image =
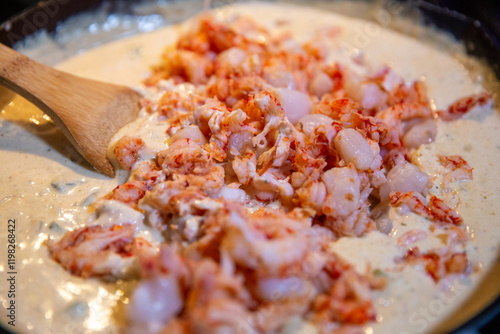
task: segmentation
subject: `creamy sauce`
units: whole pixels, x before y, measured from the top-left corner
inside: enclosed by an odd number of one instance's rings
[[[107,178],[92,171],[73,150],[63,136],[46,117],[23,99],[1,91],[2,115],[0,122],[0,160],[2,164],[0,198],[1,240],[7,240],[7,221],[15,218],[17,244],[16,331],[23,332],[89,333],[114,332],[123,321],[123,306],[128,303],[127,293],[134,283],[110,284],[94,279],[83,279],[72,276],[49,257],[44,242],[47,238],[59,238],[66,231],[85,224],[93,212],[92,202],[115,187],[120,180]],[[380,268],[388,273],[388,288],[376,293],[374,299],[378,313],[377,322],[366,326],[365,333],[402,333],[441,332],[450,330],[476,313],[497,295],[500,289],[498,257],[499,251],[500,224],[497,219],[500,214],[500,177],[495,171],[500,155],[500,138],[496,135],[500,126],[500,117],[495,110],[477,108],[465,118],[451,123],[440,123],[436,142],[422,147],[415,154],[421,168],[432,176],[440,169],[434,157],[438,154],[457,154],[463,156],[474,169],[474,180],[464,184],[455,184],[455,191],[444,196],[451,203],[459,203],[457,208],[474,237],[467,245],[467,252],[476,273],[458,280],[447,280],[436,285],[423,269],[417,266],[409,266],[401,271],[392,259],[403,256],[405,249],[395,245],[395,239],[412,228],[429,228],[422,218],[413,214],[400,215],[395,208],[389,214],[394,223],[394,229],[388,237],[376,231],[360,239],[343,238],[331,246],[364,274],[369,262],[372,269]],[[370,35],[368,42],[361,46],[356,44],[360,30],[367,29],[367,22],[312,9],[270,4],[244,4],[219,9],[220,16],[238,12],[257,17],[259,23],[271,29],[289,29],[303,41],[319,27],[335,25],[342,27],[341,41],[345,44],[345,54],[338,54],[339,59],[357,52],[353,47],[361,49],[371,64],[388,64],[407,80],[424,77],[437,109],[445,108],[457,98],[483,90],[482,86],[473,80],[465,67],[450,55],[410,38],[388,30],[381,30]],[[152,65],[158,61],[163,48],[176,40],[181,27],[171,26],[151,33],[112,43],[73,58],[61,64],[60,68],[81,76],[138,87]],[[1,321],[5,325],[8,287],[4,284],[0,285]],[[439,246],[439,238],[431,237],[416,244],[423,250]],[[7,273],[7,249],[3,246],[0,251],[0,270]],[[143,132],[150,142],[155,142],[154,123],[151,130]],[[440,196],[440,178],[433,178],[437,192]],[[140,120],[128,127],[128,131],[144,120]],[[299,333],[313,333],[314,329],[304,330]]]

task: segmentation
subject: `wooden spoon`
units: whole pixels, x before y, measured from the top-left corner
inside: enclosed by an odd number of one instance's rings
[[[141,95],[128,87],[106,83],[79,77],[63,72],[37,62],[11,49],[4,45],[0,44],[0,83],[28,100],[39,108],[51,118],[82,156],[98,171],[109,176],[114,176],[114,169],[107,157],[107,148],[112,136],[122,127],[137,117]]]

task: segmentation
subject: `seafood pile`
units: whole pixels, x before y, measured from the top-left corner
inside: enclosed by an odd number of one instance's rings
[[[360,274],[347,259],[337,255],[330,245],[342,237],[359,238],[369,233],[391,233],[392,225],[387,213],[391,208],[425,217],[431,229],[446,234],[446,246],[425,252],[409,247],[414,241],[426,238],[429,232],[414,229],[396,239],[397,246],[408,248],[405,257],[393,259],[403,266],[421,264],[436,283],[450,275],[467,275],[472,269],[463,246],[469,238],[464,223],[454,206],[430,190],[429,176],[413,161],[416,148],[434,142],[439,123],[456,120],[475,107],[491,103],[492,95],[486,92],[462,98],[443,110],[434,110],[424,81],[407,82],[387,65],[373,70],[359,53],[343,62],[335,59],[338,27],[321,30],[302,44],[285,32],[272,33],[243,15],[224,20],[205,13],[179,38],[175,49],[167,49],[144,83],[146,94],[142,102],[141,122],[160,124],[164,130],[159,146],[152,147],[140,136],[132,134],[120,138],[111,149],[122,168],[131,171],[128,180],[95,203],[96,211],[89,226],[68,232],[61,240],[47,243],[51,256],[75,276],[113,279],[140,278],[127,310],[130,331],[160,333],[274,333],[285,330],[295,319],[323,333],[355,331],[377,318],[371,291],[387,286],[383,270],[371,268]],[[443,192],[450,190],[453,182],[465,182],[473,178],[473,168],[459,155],[436,156],[442,168]],[[137,233],[144,225],[160,233],[161,240],[148,240]],[[114,219],[102,219],[119,210]]]

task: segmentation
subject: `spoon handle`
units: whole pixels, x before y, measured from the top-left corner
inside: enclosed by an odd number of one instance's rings
[[[39,108],[57,123],[61,122],[59,116],[54,113],[50,106],[51,102],[51,95],[58,95],[54,90],[53,86],[47,84],[60,76],[60,72],[54,69],[39,63],[0,43],[0,85],[4,86],[28,100]],[[44,101],[39,98],[44,96]]]
[[[81,147],[82,140],[80,139],[79,122],[85,122],[88,115],[78,115],[78,109],[74,108],[67,108],[75,102],[68,103],[66,100],[70,100],[75,98],[74,76],[60,71],[35,61],[0,43],[0,84],[6,87],[29,101],[39,108],[43,113],[47,114],[70,142],[85,159],[89,160],[88,156]],[[107,168],[106,174],[111,175],[109,167]]]
[[[64,123],[59,114],[64,114],[64,110],[58,110],[59,115],[54,112],[54,105],[58,105],[57,101],[53,100],[60,98],[61,95],[67,93],[60,84],[55,84],[67,74],[37,62],[0,43],[0,84],[6,87],[25,98],[36,106],[49,116],[70,140],[74,146],[76,144],[70,133]]]

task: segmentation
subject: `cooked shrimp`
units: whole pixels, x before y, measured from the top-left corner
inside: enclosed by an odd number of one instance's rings
[[[132,266],[134,259],[134,250],[138,247],[148,247],[148,243],[141,239],[134,239],[134,226],[128,224],[126,225],[114,225],[106,228],[98,225],[79,229],[66,233],[60,241],[48,243],[49,251],[52,257],[66,269],[75,275],[84,277],[97,276],[110,276],[118,278],[125,276]]]
[[[240,108],[240,104],[244,104],[251,95],[259,93],[263,89],[268,87],[265,82],[261,77],[254,75],[250,75],[240,78],[222,78],[214,79],[208,82],[207,93],[211,96],[216,96],[219,100],[236,109]]]
[[[181,94],[181,92],[173,90],[166,90],[163,94],[159,100],[156,108],[159,113],[166,118],[177,117],[180,115],[186,115],[204,102],[205,98],[199,95],[194,93],[186,94]],[[181,113],[184,112],[185,114]]]
[[[327,216],[340,217],[346,217],[352,213],[360,207],[359,198],[360,200],[360,183],[359,176],[352,165],[348,167],[330,169],[322,175],[322,180],[326,186],[327,194],[328,194],[323,205],[323,211]]]
[[[453,155],[447,156],[439,155],[438,158],[441,165],[450,171],[445,174],[443,178],[443,183],[445,191],[449,191],[451,182],[462,181],[467,181],[473,179],[473,168],[461,157],[457,155]]]
[[[336,280],[327,293],[318,296],[314,302],[313,306],[314,320],[320,323],[325,323],[333,321],[342,323],[357,324],[362,324],[374,319],[376,314],[371,299],[371,294],[368,282],[360,277],[354,272],[345,267],[334,265],[338,268],[327,268],[329,275],[339,275],[340,277]]]
[[[315,105],[313,112],[314,113],[322,114],[331,118],[334,120],[342,120],[346,116],[352,114],[363,114],[364,111],[362,106],[358,103],[348,98],[343,98],[339,99],[329,94],[325,94],[319,103]]]
[[[315,180],[307,184],[307,186],[297,189],[296,192],[298,198],[298,202],[304,207],[309,207],[315,210],[319,213],[323,212],[323,204],[326,198],[327,194],[327,189],[324,183]]]
[[[140,138],[136,138],[125,136],[120,139],[116,144],[114,149],[114,153],[116,157],[122,166],[129,170],[131,170],[133,166],[136,162],[140,160],[140,156],[141,152],[145,147],[144,141]]]
[[[180,38],[178,44],[179,49],[193,50],[198,53],[203,54],[213,52],[220,53],[232,47],[239,47],[246,50],[250,50],[254,52],[262,51],[262,43],[260,38],[254,39],[251,33],[255,33],[261,36],[267,37],[267,31],[258,25],[252,20],[246,17],[239,17],[227,23],[222,23],[209,14],[200,18],[199,24]]]
[[[129,181],[138,181],[139,188],[146,190],[152,190],[155,185],[164,181],[165,181],[165,176],[154,161],[140,161],[135,167],[131,174],[130,173]]]
[[[440,118],[445,121],[452,121],[460,118],[477,106],[484,106],[491,103],[493,98],[492,94],[487,92],[483,92],[478,94],[468,96],[460,99],[451,104],[446,111],[442,110],[438,111],[437,113]]]
[[[443,200],[435,196],[431,196],[429,202],[429,207],[434,219],[442,223],[447,224],[460,225],[463,221],[462,217],[454,210],[449,207]]]
[[[417,193],[413,192],[402,193],[400,192],[392,192],[390,195],[390,199],[391,205],[396,206],[404,204],[409,206],[410,210],[432,221],[442,224],[460,225],[463,221],[460,215],[454,210],[448,207],[448,205],[442,200],[437,197],[432,195],[428,205],[423,197]]]
[[[134,326],[140,326],[144,331],[144,328],[159,326],[164,326],[179,313],[184,305],[181,288],[177,279],[171,275],[158,275],[156,277],[142,280],[135,289],[130,299],[130,304],[127,305],[128,317]]]
[[[403,103],[408,103],[417,104],[426,107],[430,107],[428,93],[427,85],[423,81],[417,80],[410,84],[404,83],[401,77],[394,73],[394,71],[388,70],[389,75],[385,77],[387,78],[386,82],[390,82],[390,86],[393,88],[386,87],[390,89],[389,101],[389,105],[395,105]]]
[[[138,202],[146,193],[147,187],[146,182],[136,181],[129,181],[129,182],[122,184],[118,186],[111,192],[105,196],[105,199],[111,200],[112,199],[117,200],[134,207],[138,204]]]
[[[388,125],[392,128],[397,129],[399,134],[403,135],[403,122],[415,118],[432,118],[433,116],[431,109],[426,106],[423,106],[419,104],[404,103],[400,104],[396,104],[376,115],[381,119]]]
[[[404,204],[412,211],[424,217],[431,219],[432,215],[427,205],[425,198],[421,195],[417,193],[413,192],[408,192],[404,193],[398,192],[390,192],[390,202],[392,206],[399,206]]]
[[[420,145],[432,143],[435,139],[437,134],[437,127],[436,123],[434,119],[426,119],[412,126],[404,135],[403,139],[403,143],[406,148],[418,148]]]
[[[430,251],[424,254],[421,253],[417,246],[409,250],[403,258],[406,263],[424,262],[426,272],[437,282],[449,274],[466,274],[470,269],[470,263],[465,252],[455,252],[449,251],[442,255],[435,251]]]
[[[359,171],[365,171],[371,167],[374,157],[371,146],[359,132],[353,129],[344,129],[337,134],[334,140],[335,146],[340,153],[340,155],[346,164],[352,163]]]
[[[387,174],[387,182],[380,189],[379,194],[382,201],[386,201],[388,199],[391,192],[399,192],[403,193],[412,191],[423,194],[427,186],[429,176],[423,172],[416,166],[410,163],[403,163],[405,164],[400,164],[391,169]]]
[[[196,141],[189,138],[180,139],[171,144],[167,150],[159,153],[158,156],[158,163],[165,171],[167,175],[174,174],[181,174],[188,175],[192,173],[201,174],[205,174],[209,169],[210,160],[208,152],[198,143]]]
[[[293,188],[289,182],[288,178],[282,179],[282,174],[274,169],[269,169],[261,175],[257,174],[252,180],[252,186],[258,192],[254,195],[263,201],[269,201],[275,199],[278,195],[284,204],[290,201],[294,193]]]
[[[360,131],[368,138],[377,142],[381,148],[389,150],[396,148],[402,148],[402,143],[396,129],[390,127],[377,117],[365,116],[356,112],[352,112],[342,116],[342,121],[347,123]]]
[[[427,238],[429,234],[425,231],[420,229],[414,229],[407,232],[406,232],[397,239],[396,243],[400,246],[407,246],[411,244]]]

